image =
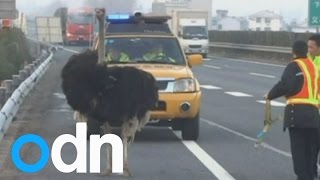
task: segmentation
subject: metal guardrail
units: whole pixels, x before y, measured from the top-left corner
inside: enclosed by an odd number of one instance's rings
[[[13,119],[16,115],[25,98],[28,94],[34,87],[38,81],[39,81],[46,71],[51,63],[53,55],[52,51],[50,49],[50,55],[30,76],[19,85],[17,89],[15,89],[11,96],[8,99],[2,108],[0,112],[0,142],[1,142],[5,134],[6,134]]]
[[[235,49],[248,50],[257,51],[270,52],[283,53],[290,54],[291,52],[291,48],[287,47],[269,46],[256,45],[242,44],[227,43],[217,42],[210,42],[210,47],[224,48]]]

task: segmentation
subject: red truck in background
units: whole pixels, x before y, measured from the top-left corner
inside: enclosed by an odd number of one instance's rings
[[[60,17],[61,19],[62,34],[63,34],[64,43],[68,45],[68,44],[75,43],[90,43],[92,42],[94,38],[95,26],[95,16],[94,8],[88,7],[67,8],[63,7],[64,8],[59,8],[55,11],[54,16],[56,17]]]
[[[0,19],[0,27],[4,29],[8,29],[13,27],[13,20],[9,19]]]

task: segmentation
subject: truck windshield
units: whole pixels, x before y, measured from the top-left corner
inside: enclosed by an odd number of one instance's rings
[[[118,38],[108,38],[105,40],[106,54],[106,59],[112,63],[144,63],[161,64],[165,64],[186,65],[186,62],[184,58],[183,53],[176,38],[167,38],[145,37],[140,37],[136,38],[132,37],[128,37],[124,38],[125,37]]]
[[[187,27],[183,27],[183,35],[184,39],[190,39],[195,38],[206,39],[208,37],[208,33],[206,27],[202,26],[185,26]]]
[[[78,15],[69,15],[69,21],[70,23],[79,24],[89,24],[93,23],[94,19],[92,15],[76,14]]]

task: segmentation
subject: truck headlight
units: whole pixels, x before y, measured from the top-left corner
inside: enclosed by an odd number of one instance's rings
[[[67,37],[71,37],[73,35],[71,33],[67,33]]]
[[[193,79],[187,78],[189,79],[180,79],[175,81],[174,88],[174,92],[194,92],[196,90],[195,85],[195,83]]]

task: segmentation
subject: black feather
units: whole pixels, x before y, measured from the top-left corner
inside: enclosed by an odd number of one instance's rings
[[[107,122],[113,126],[119,126],[124,122],[136,116],[139,119],[143,118],[147,112],[151,110],[152,107],[154,107],[158,100],[158,90],[155,79],[152,74],[134,67],[109,67],[103,64],[97,64],[98,60],[97,53],[89,50],[83,53],[71,56],[69,60],[62,70],[62,88],[68,103],[72,108],[101,122],[109,121]]]

